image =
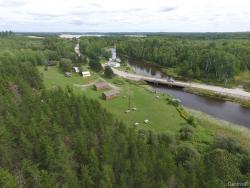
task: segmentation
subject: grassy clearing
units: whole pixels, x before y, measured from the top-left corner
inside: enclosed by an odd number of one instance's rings
[[[91,72],[92,77],[84,78],[79,75],[80,74],[74,73],[73,72],[72,77],[65,77],[63,73],[57,68],[59,67],[49,67],[48,71],[44,71],[44,67],[40,66],[39,65],[38,69],[42,75],[44,82],[46,88],[51,88],[59,86],[62,87],[68,86],[66,85],[72,86],[75,84],[79,85],[83,85],[88,84],[96,80],[97,79],[97,75],[95,73]]]
[[[156,98],[156,94],[151,93],[147,91],[142,87],[135,86],[128,83],[125,83],[121,90],[120,96],[113,100],[107,101],[101,100],[101,91],[94,91],[91,87],[87,89],[84,93],[89,97],[96,99],[98,99],[101,103],[105,107],[119,119],[123,121],[129,125],[133,126],[135,122],[139,123],[139,128],[148,129],[152,130],[156,132],[164,132],[166,131],[177,132],[180,128],[185,122],[180,116],[175,108],[171,105],[167,105],[166,100],[166,96],[162,95],[158,98]],[[137,108],[137,111],[132,111],[129,113],[125,113],[126,110],[128,110],[129,100],[129,92],[130,94],[131,108]],[[144,120],[148,119],[149,123],[145,125]]]

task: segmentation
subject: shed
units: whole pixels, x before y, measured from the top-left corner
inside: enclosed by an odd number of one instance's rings
[[[110,88],[110,87],[107,83],[103,82],[99,82],[101,83],[95,83],[93,86],[95,90],[102,90]]]
[[[110,100],[118,96],[119,95],[119,91],[115,90],[110,90],[112,91],[103,92],[102,95],[103,99],[106,100]]]
[[[74,72],[79,73],[80,71],[79,72],[79,67],[73,67]]]
[[[91,75],[89,71],[84,71],[80,74],[82,74],[82,77],[90,77]]]
[[[71,73],[69,72],[65,72],[65,77],[71,77]]]

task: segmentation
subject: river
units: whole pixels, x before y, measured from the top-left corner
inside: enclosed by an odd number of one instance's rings
[[[183,106],[193,109],[201,111],[210,115],[217,118],[225,120],[232,123],[241,125],[250,128],[250,108],[246,108],[242,107],[237,103],[230,102],[221,100],[216,100],[211,98],[200,96],[186,92],[181,89],[178,89],[165,86],[157,86],[151,85],[156,91],[169,94],[174,97],[180,99]],[[147,76],[151,76],[159,78],[165,77],[167,76],[163,74],[158,66],[152,65],[145,62],[140,61],[130,60],[129,63],[130,67],[136,72],[134,73]]]

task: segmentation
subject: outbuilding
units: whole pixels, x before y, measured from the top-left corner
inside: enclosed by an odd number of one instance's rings
[[[79,73],[80,71],[79,72],[79,67],[73,67],[73,69],[75,73]]]
[[[69,72],[65,72],[65,77],[71,77],[71,73]]]
[[[82,77],[90,77],[91,75],[89,71],[84,71],[80,74],[82,74]]]
[[[95,83],[93,86],[95,90],[102,90],[109,89],[110,88],[109,84],[108,84],[104,82],[99,82],[101,83]]]
[[[110,100],[119,96],[119,91],[115,90],[110,90],[112,91],[103,92],[102,94],[102,98],[105,100]]]

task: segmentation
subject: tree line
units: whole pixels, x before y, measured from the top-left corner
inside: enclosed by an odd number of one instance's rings
[[[206,40],[184,39],[169,39],[165,37],[150,37],[148,38],[127,38],[119,41],[117,45],[119,52],[130,57],[147,60],[166,68],[174,68],[177,74],[181,76],[197,79],[209,79],[224,83],[225,84],[232,79],[239,73],[250,69],[250,40]]]

